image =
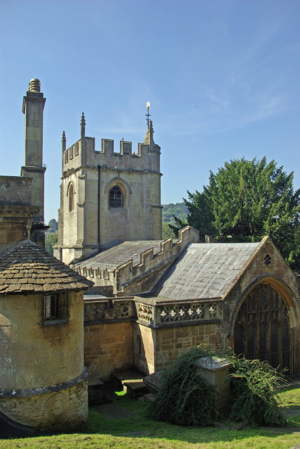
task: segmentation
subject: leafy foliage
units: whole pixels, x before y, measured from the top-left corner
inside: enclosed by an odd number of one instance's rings
[[[233,372],[231,373],[232,397],[233,401],[232,405],[230,418],[234,420],[240,420],[245,421],[253,425],[276,426],[281,426],[286,425],[287,420],[283,410],[279,406],[279,400],[277,395],[279,391],[279,387],[284,380],[282,375],[266,361],[250,360],[243,358],[235,358],[233,366]]]
[[[49,228],[48,232],[56,232],[58,229],[58,223],[55,219],[51,219],[48,224]]]
[[[183,355],[174,361],[169,369],[162,374],[162,384],[154,402],[148,405],[148,409],[149,415],[155,419],[161,421],[183,425],[193,425],[204,426],[212,423],[216,416],[215,403],[215,391],[213,386],[209,384],[197,374],[197,370],[195,363],[199,358],[216,354],[212,351],[198,347]]]
[[[174,224],[174,215],[181,220],[185,220],[187,216],[188,212],[188,210],[184,202],[180,203],[176,203],[176,204],[171,203],[163,206],[162,214],[162,218],[163,222]]]
[[[198,374],[195,362],[203,357],[224,357],[224,353],[214,351],[203,346],[199,346],[184,354],[174,361],[168,370],[162,373],[161,386],[154,400],[148,407],[148,414],[156,420],[183,425],[190,425],[205,426],[210,424],[218,417],[215,405],[215,388],[209,384]],[[237,421],[244,421],[252,425],[279,426],[286,425],[287,421],[283,410],[279,407],[280,401],[278,394],[279,388],[284,381],[283,375],[265,361],[251,360],[240,358],[233,354],[227,352],[226,357],[231,363],[231,373],[228,378],[231,382],[231,394],[232,398],[230,419]]]
[[[185,220],[181,220],[174,215],[173,217],[174,221],[174,224],[171,224],[171,223],[168,225],[169,227],[176,237],[177,238],[178,238],[178,234],[179,230],[184,228],[184,227],[188,226],[188,222]]]
[[[52,255],[53,255],[53,246],[57,243],[58,239],[58,235],[55,233],[47,233],[45,237],[45,250]]]
[[[163,222],[162,225],[162,238],[164,239],[173,238],[171,239],[176,239],[176,235],[172,228],[170,226],[167,222]]]
[[[255,241],[260,241],[265,234],[270,236],[288,263],[295,269],[300,270],[300,189],[293,191],[293,173],[287,174],[283,171],[283,167],[277,168],[274,160],[267,164],[265,156],[261,161],[255,159],[248,161],[243,158],[239,160],[232,160],[219,169],[217,174],[210,173],[209,185],[204,188],[202,193],[197,191],[193,194],[188,191],[188,199],[184,200],[189,212],[187,219],[188,224],[199,230],[202,239],[207,233],[220,241],[226,241],[230,238],[232,242]]]

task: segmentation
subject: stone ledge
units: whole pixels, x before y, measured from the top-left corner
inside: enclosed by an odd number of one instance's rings
[[[87,380],[90,374],[88,369],[84,368],[83,372],[78,376],[66,382],[61,383],[45,387],[28,389],[14,389],[10,390],[4,389],[0,389],[0,399],[7,398],[18,398],[43,395],[64,390],[69,389]]]
[[[167,323],[160,323],[156,324],[152,323],[147,323],[146,321],[140,320],[136,320],[136,323],[152,329],[160,329],[164,328],[164,329],[168,328],[178,327],[206,325],[209,324],[218,324],[222,322],[222,320],[220,319],[212,319],[208,320],[188,321],[183,321],[181,322],[179,321]]]

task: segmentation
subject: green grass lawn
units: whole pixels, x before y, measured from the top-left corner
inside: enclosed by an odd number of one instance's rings
[[[295,415],[290,418],[290,426],[283,428],[252,428],[248,427],[238,430],[236,423],[225,422],[221,424],[222,428],[213,426],[204,428],[192,427],[183,427],[155,421],[146,416],[145,404],[140,401],[133,401],[126,395],[119,395],[114,403],[120,413],[117,418],[109,418],[109,410],[112,414],[114,409],[104,406],[90,407],[89,431],[85,434],[71,434],[8,440],[0,440],[0,448],[56,448],[122,448],[126,449],[137,448],[141,449],[156,448],[160,449],[181,448],[199,448],[203,449],[222,448],[289,448],[300,443],[300,388],[291,388],[279,394],[284,405],[289,407]]]

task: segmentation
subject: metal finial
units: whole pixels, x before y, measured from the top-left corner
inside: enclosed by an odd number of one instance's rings
[[[150,102],[147,102],[146,106],[147,110],[147,114],[144,115],[146,115],[146,119],[147,125],[149,128],[149,124],[151,115],[149,112],[150,108]]]

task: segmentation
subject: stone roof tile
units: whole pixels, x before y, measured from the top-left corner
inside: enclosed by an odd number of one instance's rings
[[[114,269],[132,259],[133,261],[133,266],[136,266],[140,264],[141,253],[149,249],[153,248],[153,254],[155,255],[161,251],[161,245],[163,240],[151,240],[147,241],[127,241],[106,250],[92,257],[80,262],[76,263],[75,267],[80,266],[82,269],[83,267],[90,268],[103,268]]]
[[[190,244],[182,253],[177,261],[166,275],[159,290],[159,297],[169,298],[174,300],[204,298],[206,299],[219,297],[223,297],[229,287],[239,275],[250,258],[262,243],[212,243],[210,244]]]
[[[77,273],[60,261],[38,247],[34,242],[28,240],[24,240],[12,246],[0,255],[0,294],[27,292],[25,293],[64,291],[84,290],[92,286],[93,283]]]

